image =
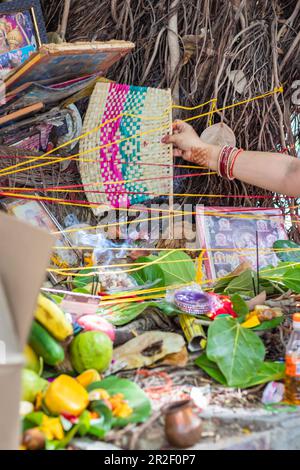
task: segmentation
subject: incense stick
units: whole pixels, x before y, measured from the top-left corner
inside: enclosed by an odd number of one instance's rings
[[[259,274],[259,255],[258,238],[258,232],[256,229],[256,260],[257,278],[257,289],[258,295],[260,291],[259,286],[259,279],[260,281]]]

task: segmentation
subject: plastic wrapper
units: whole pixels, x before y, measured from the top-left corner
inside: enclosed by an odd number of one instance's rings
[[[137,288],[137,285],[134,279],[120,269],[107,268],[107,269],[102,271],[99,275],[99,282],[101,286],[101,292],[105,292],[110,293],[133,290]]]
[[[266,405],[271,404],[278,403],[282,401],[284,396],[284,384],[279,382],[275,382],[273,381],[268,383],[264,390],[262,398],[262,403]]]

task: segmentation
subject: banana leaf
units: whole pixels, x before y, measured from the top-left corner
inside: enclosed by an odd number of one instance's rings
[[[85,276],[79,276],[74,278],[73,284],[74,288],[83,288],[87,285],[91,283],[92,283],[94,275],[96,274],[91,274],[95,272],[95,270],[93,269],[87,269],[79,271],[79,274],[85,274]]]
[[[114,395],[121,392],[134,412],[126,418],[112,417],[112,427],[123,427],[130,423],[144,423],[150,416],[152,411],[150,401],[147,396],[139,386],[132,381],[114,376],[109,376],[101,381],[92,383],[88,388],[89,392],[98,388],[105,389],[110,395]]]
[[[102,308],[97,311],[100,315],[108,321],[115,326],[123,326],[129,323],[145,312],[149,308],[156,308],[160,310],[168,316],[173,316],[177,314],[181,314],[183,313],[179,310],[172,304],[164,300],[160,301],[146,301],[139,303],[124,303],[109,307]]]
[[[208,331],[207,352],[207,356],[209,360],[216,362],[222,373],[225,377],[228,385],[234,387],[244,386],[257,371],[260,367],[263,361],[265,354],[265,348],[263,342],[254,332],[244,328],[239,324],[237,320],[230,317],[221,317],[214,320]]]
[[[291,263],[291,262],[295,263],[296,262],[300,263],[300,245],[299,245],[292,241],[288,240],[278,240],[273,244],[273,248],[277,257],[282,261]],[[284,250],[285,251],[280,251],[280,250]],[[287,250],[292,250],[290,251]]]

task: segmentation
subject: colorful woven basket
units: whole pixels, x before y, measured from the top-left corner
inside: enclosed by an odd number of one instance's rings
[[[97,83],[91,97],[84,123],[84,132],[89,134],[80,141],[80,173],[89,203],[98,204],[91,207],[97,216],[109,209],[125,207],[141,203],[160,194],[171,194],[173,190],[173,159],[171,146],[160,143],[163,135],[171,131],[171,91],[109,83]]]

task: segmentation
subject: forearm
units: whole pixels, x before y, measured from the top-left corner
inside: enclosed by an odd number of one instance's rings
[[[276,153],[270,153],[251,151],[244,151],[238,157],[234,165],[233,174],[235,178],[247,183],[285,195],[296,197],[300,197],[300,161],[293,157]],[[218,159],[221,149],[216,146],[210,146],[208,162],[209,169],[217,170]]]

